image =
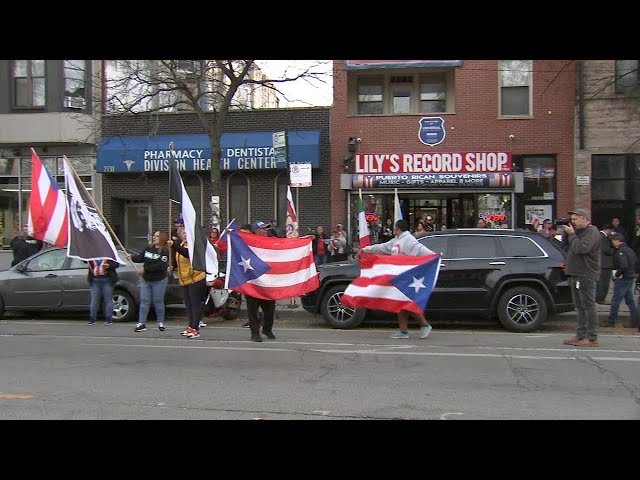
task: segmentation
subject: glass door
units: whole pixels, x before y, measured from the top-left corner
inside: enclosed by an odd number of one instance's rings
[[[125,247],[135,249],[139,251],[143,250],[147,245],[151,243],[152,228],[151,215],[151,207],[149,203],[127,203],[125,206]]]

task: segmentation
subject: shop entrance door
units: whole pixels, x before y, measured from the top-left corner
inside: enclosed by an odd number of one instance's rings
[[[129,202],[125,204],[125,246],[140,251],[144,249],[147,245],[151,243],[152,228],[151,209],[151,205],[148,203]]]

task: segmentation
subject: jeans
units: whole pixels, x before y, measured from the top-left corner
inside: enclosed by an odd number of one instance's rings
[[[620,278],[614,280],[613,294],[611,304],[608,320],[609,323],[616,323],[619,307],[623,299],[624,299],[629,309],[630,315],[631,317],[630,322],[632,326],[637,327],[638,325],[638,310],[633,296],[636,280],[635,278]]]
[[[323,254],[316,254],[315,259],[316,266],[323,265],[327,263],[327,254],[325,253]]]
[[[250,330],[252,335],[258,335],[260,332],[260,323],[258,319],[258,309],[261,308],[263,313],[263,318],[262,329],[263,333],[272,333],[272,331],[274,320],[276,301],[256,298],[247,295],[245,296]]]
[[[106,323],[111,323],[113,315],[113,288],[108,277],[93,277],[90,290],[91,294],[90,307],[90,312],[89,316],[91,321],[96,321],[101,298],[103,301],[103,309],[104,319]]]
[[[577,322],[576,337],[579,339],[597,340],[597,312],[595,300],[596,288],[596,280],[588,277],[584,277],[570,276],[570,285],[573,302],[575,306],[577,314]]]
[[[157,281],[149,281],[141,280],[140,293],[140,299],[139,318],[138,323],[145,324],[150,308],[153,303],[157,324],[164,323],[165,307],[164,300],[168,279],[166,277]]]

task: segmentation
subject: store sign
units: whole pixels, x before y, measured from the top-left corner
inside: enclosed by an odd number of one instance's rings
[[[379,219],[378,215],[374,213],[371,213],[365,212],[365,218],[367,222],[377,222]]]
[[[355,174],[384,174],[389,173],[396,174],[427,173],[465,173],[488,172],[512,172],[512,157],[511,152],[497,151],[483,152],[403,153],[368,153],[355,155]]]
[[[352,175],[352,189],[365,188],[421,188],[425,187],[434,188],[446,188],[455,187],[459,188],[472,187],[512,188],[514,184],[514,180],[513,173],[509,172],[501,173],[465,173],[443,174],[412,174],[394,175],[390,174],[382,175]]]
[[[172,156],[168,145],[173,142],[175,157],[180,171],[208,171],[211,167],[211,149],[208,135],[161,135],[159,136],[135,136],[103,137],[98,146],[97,153],[96,171],[100,173],[131,172],[165,172],[169,170],[169,162]],[[255,132],[253,133],[235,133],[223,134],[221,138],[222,157],[220,163],[220,170],[255,170],[286,169],[287,161],[277,161],[276,150],[279,146],[277,137],[274,146],[274,132]],[[309,131],[288,131],[286,140],[288,144],[288,160],[290,164],[301,163],[309,163],[314,168],[320,168],[320,130]]]

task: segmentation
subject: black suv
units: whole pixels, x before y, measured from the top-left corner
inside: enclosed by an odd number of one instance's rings
[[[468,314],[498,319],[505,329],[515,332],[530,332],[540,328],[550,315],[574,310],[567,278],[564,271],[566,264],[566,255],[560,243],[530,231],[502,229],[454,229],[431,233],[418,240],[432,250],[442,254],[438,280],[427,307],[426,313],[429,317]],[[336,328],[355,328],[366,318],[367,309],[351,309],[341,304],[340,299],[348,284],[359,275],[360,269],[357,261],[332,263],[319,267],[320,288],[301,298],[302,307],[310,313],[321,313],[327,323]]]

